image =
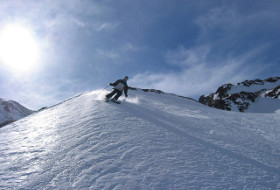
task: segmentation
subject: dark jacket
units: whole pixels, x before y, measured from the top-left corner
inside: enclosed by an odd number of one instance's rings
[[[123,90],[126,97],[127,96],[128,86],[126,82],[122,79],[117,80],[115,83],[111,83],[109,84],[115,87],[113,88],[122,92]]]

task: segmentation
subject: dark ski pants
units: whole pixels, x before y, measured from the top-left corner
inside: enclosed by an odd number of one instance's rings
[[[110,98],[115,95],[114,99],[116,100],[122,95],[122,91],[120,91],[116,89],[115,88],[112,92],[106,95],[106,98]]]

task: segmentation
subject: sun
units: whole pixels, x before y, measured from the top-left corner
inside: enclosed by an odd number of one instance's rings
[[[32,69],[33,65],[38,61],[39,55],[39,50],[38,45],[30,30],[28,28],[18,25],[12,24],[14,25],[9,25],[3,28],[0,32],[0,65],[2,64],[16,72],[25,72]]]

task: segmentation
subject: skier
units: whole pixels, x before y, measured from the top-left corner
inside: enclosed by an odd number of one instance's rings
[[[123,91],[124,91],[125,97],[128,97],[127,93],[128,89],[127,80],[128,80],[128,76],[125,76],[124,79],[120,79],[118,80],[114,83],[110,83],[109,85],[114,86],[114,90],[110,93],[106,95],[105,101],[109,101],[109,99],[113,96],[115,97],[111,100],[114,102],[119,103],[121,102],[117,101],[120,96],[121,96]]]

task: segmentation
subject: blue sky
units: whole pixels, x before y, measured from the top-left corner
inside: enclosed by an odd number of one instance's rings
[[[228,83],[236,83],[248,79],[263,79],[274,76],[280,76],[280,22],[280,0],[232,0],[214,0],[210,1],[194,0],[106,0],[102,1],[88,0],[62,0],[56,1],[46,0],[34,1],[0,0],[0,32],[5,30],[9,25],[19,26],[28,31],[38,51],[36,58],[32,66],[25,66],[26,61],[24,56],[19,61],[25,69],[19,71],[0,58],[0,80],[1,98],[15,100],[32,109],[37,109],[44,106],[50,106],[81,92],[104,88],[107,84],[127,75],[130,77],[128,84],[135,87],[146,88],[154,88],[198,99],[200,95],[207,94],[214,91],[221,85]],[[32,42],[20,42],[26,47]],[[13,56],[20,57],[18,50]],[[30,50],[30,57],[35,54]],[[27,51],[31,48],[22,48]]]

